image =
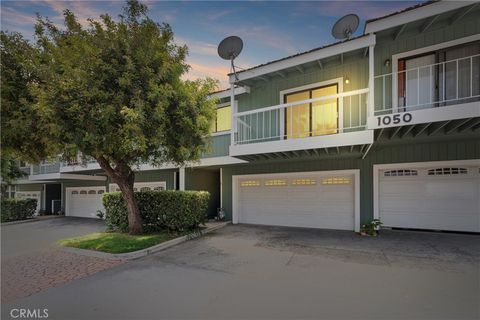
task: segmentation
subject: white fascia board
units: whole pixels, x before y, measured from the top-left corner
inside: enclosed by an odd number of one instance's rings
[[[229,77],[230,84],[239,81],[243,81],[252,78],[293,67],[307,63],[323,59],[329,57],[363,48],[370,46],[375,44],[375,35],[371,34],[365,36],[320,49],[314,51],[289,58],[252,69],[237,73],[238,77],[237,81],[232,73]]]
[[[78,180],[99,181],[106,181],[106,176],[81,175],[76,174],[54,173],[49,173],[51,174],[46,174],[30,175],[29,178],[30,181],[34,181],[38,182],[44,180]]]
[[[209,95],[210,98],[219,98],[217,99],[229,98],[230,96],[230,89],[226,90]],[[234,90],[234,94],[237,95],[243,94],[245,93],[249,93],[249,88],[243,87],[236,87]]]
[[[21,180],[19,180],[15,181],[14,185],[20,185],[37,184],[50,183],[53,181],[34,181],[23,179]]]
[[[447,12],[474,4],[477,1],[440,1],[422,7],[380,19],[366,24],[364,33],[367,34],[374,33],[391,28],[400,26],[412,22]]]
[[[230,156],[236,156],[249,155],[269,153],[295,151],[313,149],[347,146],[366,144],[370,144],[373,143],[373,130],[360,131],[320,136],[304,138],[272,141],[230,146]]]
[[[387,116],[392,116],[396,114],[402,115],[409,112],[412,116],[412,120],[408,123],[402,122],[398,124],[392,124],[386,125],[382,124],[378,125],[378,117],[383,117],[388,115],[382,115],[369,117],[367,123],[368,125],[368,129],[375,129],[395,127],[401,126],[418,124],[462,119],[469,118],[480,117],[480,102],[473,102],[469,103],[460,104],[444,107],[433,108],[422,110],[402,112],[390,114]]]
[[[227,165],[245,163],[247,163],[247,161],[235,158],[228,156],[221,156],[219,157],[203,158],[198,161],[194,162],[186,163],[185,166],[189,168],[202,167],[214,166]],[[158,170],[175,169],[179,169],[179,167],[172,164],[167,164],[160,167],[156,167],[148,164],[140,165],[140,171]]]

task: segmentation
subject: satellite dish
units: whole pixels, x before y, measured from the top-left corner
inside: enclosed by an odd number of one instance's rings
[[[357,30],[359,23],[359,17],[355,14],[348,14],[339,19],[334,25],[332,29],[332,36],[337,39],[346,39],[350,38],[353,33]]]
[[[218,47],[218,55],[222,58],[226,60],[231,60],[231,67],[236,78],[238,80],[237,74],[236,73],[234,64],[234,60],[241,52],[243,48],[243,42],[240,37],[234,36],[229,36],[221,41]]]
[[[243,48],[243,42],[240,37],[235,36],[231,36],[226,38],[221,41],[218,47],[218,55],[222,58],[226,60],[232,60],[236,58],[241,52]]]

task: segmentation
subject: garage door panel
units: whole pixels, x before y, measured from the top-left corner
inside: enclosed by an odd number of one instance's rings
[[[480,176],[478,167],[470,167],[464,170],[464,174],[446,174],[436,175],[428,174],[428,170],[417,169],[419,175],[407,177],[385,177],[382,170],[379,176],[379,216],[385,226],[392,227],[444,230],[480,232]]]
[[[102,201],[102,196],[106,189],[105,187],[80,187],[78,188],[66,188],[67,195],[66,199],[67,201],[66,205],[67,209],[65,215],[70,216],[92,218],[97,218],[97,210],[103,211],[104,209]]]
[[[270,175],[266,178],[261,175],[237,180],[237,190],[238,194],[237,199],[238,219],[239,223],[317,228],[324,228],[354,230],[354,192],[353,175],[338,175],[345,179],[344,184],[334,184],[338,180],[333,181],[327,180],[330,176],[320,172],[314,172],[307,175],[286,174]],[[277,183],[282,185],[268,185],[267,183]],[[321,182],[328,181],[328,185]]]

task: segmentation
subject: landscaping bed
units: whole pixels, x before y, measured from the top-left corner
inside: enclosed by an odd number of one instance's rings
[[[126,253],[140,250],[151,247],[156,245],[176,238],[185,235],[185,232],[165,232],[167,231],[149,234],[137,235],[130,235],[125,233],[115,232],[110,232],[94,233],[83,236],[64,239],[57,242],[62,246],[84,249],[98,251],[115,254],[122,253]]]

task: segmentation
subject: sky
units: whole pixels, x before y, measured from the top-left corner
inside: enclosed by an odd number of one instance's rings
[[[189,48],[189,55],[186,62],[192,67],[185,78],[190,79],[209,77],[219,80],[221,89],[228,87],[229,62],[217,57],[217,45],[224,38],[231,35],[236,35],[242,38],[244,43],[243,51],[234,63],[241,68],[247,68],[331,43],[336,41],[331,35],[331,28],[338,18],[349,13],[354,13],[360,16],[360,26],[354,35],[362,34],[365,20],[385,15],[419,3],[424,1],[204,1],[163,1],[143,0],[149,8],[149,16],[156,21],[170,23],[175,34],[175,41],[179,44],[186,44]],[[33,40],[33,30],[36,14],[46,17],[59,26],[63,25],[63,11],[67,8],[74,12],[82,24],[88,25],[87,18],[98,18],[100,14],[108,13],[111,17],[117,17],[124,5],[125,1],[86,1],[18,0],[16,1],[1,1],[1,29],[20,32],[27,38]]]

